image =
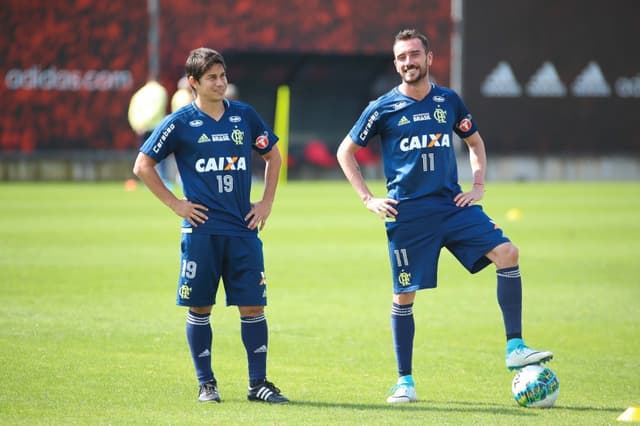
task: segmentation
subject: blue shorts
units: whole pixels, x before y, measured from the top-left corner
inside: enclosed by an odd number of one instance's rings
[[[214,305],[216,301],[216,295],[221,277],[224,284],[227,305],[250,306],[263,306],[267,305],[262,243],[256,234],[246,237],[218,235],[212,235],[204,233],[187,233],[183,232],[181,242],[181,263],[177,294],[177,305],[198,307]]]
[[[412,292],[417,290],[436,287],[438,262],[441,248],[446,247],[470,273],[476,273],[492,263],[485,255],[495,247],[509,240],[484,212],[481,206],[457,207],[452,200],[432,197],[427,199],[404,201],[397,205],[398,215],[395,221],[386,222],[386,227],[393,282],[393,294]]]

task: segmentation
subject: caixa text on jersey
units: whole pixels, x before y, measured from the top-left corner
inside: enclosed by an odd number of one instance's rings
[[[198,159],[195,164],[196,171],[203,173],[213,171],[247,170],[245,157],[240,157],[235,156],[231,157],[214,157]]]
[[[438,134],[426,134],[404,138],[401,140],[399,145],[401,150],[405,152],[416,149],[439,147],[451,147],[449,134],[436,133]]]

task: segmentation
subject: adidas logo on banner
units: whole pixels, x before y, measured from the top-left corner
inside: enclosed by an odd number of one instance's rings
[[[517,81],[510,66],[507,62],[501,61],[486,78],[481,87],[482,94],[487,97],[518,97],[521,95],[522,91],[521,87]]]
[[[526,85],[526,95],[535,98],[549,97],[558,98],[567,96],[567,88],[561,80],[555,66],[547,60],[530,78]],[[497,65],[487,76],[481,85],[481,93],[486,97],[521,97],[522,89],[518,82],[510,65],[504,61],[500,61]],[[595,61],[591,61],[578,75],[571,85],[571,94],[575,97],[612,97],[612,88],[606,80],[601,68]],[[617,94],[621,97],[640,97],[640,77],[636,77],[636,80],[620,78],[616,83]]]
[[[574,96],[581,97],[607,97],[611,95],[611,89],[608,83],[607,83],[601,70],[597,63],[592,61],[587,66],[577,77],[572,86],[572,92]]]
[[[532,97],[562,97],[566,95],[567,89],[561,81],[555,68],[550,62],[545,62],[533,75],[527,84],[526,90],[528,95]]]

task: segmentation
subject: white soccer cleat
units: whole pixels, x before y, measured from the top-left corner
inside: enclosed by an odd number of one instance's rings
[[[406,403],[413,402],[417,401],[417,397],[415,388],[413,385],[403,384],[398,384],[393,387],[391,391],[391,395],[387,399],[387,403]]]
[[[549,351],[541,351],[530,348],[524,345],[521,345],[506,355],[506,365],[509,370],[515,370],[530,365],[538,364],[550,361],[553,357],[553,353]]]

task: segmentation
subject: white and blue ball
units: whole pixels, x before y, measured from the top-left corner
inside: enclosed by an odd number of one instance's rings
[[[555,373],[547,367],[539,365],[532,365],[521,368],[514,377],[512,383],[512,392],[515,400],[519,405],[524,407],[551,408],[554,404],[559,394],[559,381]]]

